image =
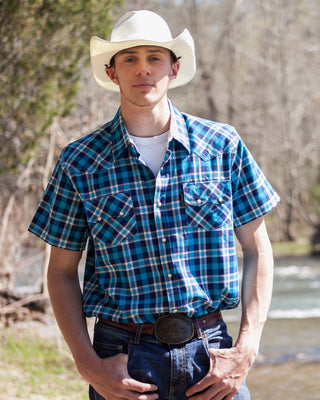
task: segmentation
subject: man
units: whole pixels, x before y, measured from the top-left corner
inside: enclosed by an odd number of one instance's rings
[[[188,83],[196,73],[193,41],[187,29],[174,40],[165,21],[156,14],[143,10],[125,14],[114,27],[110,42],[94,37],[91,42],[91,58],[94,77],[101,86],[110,90],[120,90],[121,107],[114,119],[93,133],[67,146],[62,152],[29,230],[52,245],[48,276],[49,293],[57,321],[70,348],[79,371],[90,384],[90,399],[163,399],[225,400],[250,398],[244,380],[257,354],[262,330],[267,315],[272,289],[273,257],[263,218],[278,202],[278,197],[260,170],[238,135],[232,127],[180,113],[167,98],[167,89]],[[239,302],[239,281],[234,231],[240,242],[244,258],[242,292],[242,316],[239,334],[233,347],[220,311],[236,307]],[[78,263],[87,244],[87,254],[83,294],[78,282]],[[96,318],[94,346],[90,341],[84,316]]]

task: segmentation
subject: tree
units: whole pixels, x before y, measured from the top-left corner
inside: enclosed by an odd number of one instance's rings
[[[320,61],[319,30],[320,3],[316,0],[253,0],[227,0],[223,1],[201,0],[185,0],[182,8],[179,0],[164,0],[171,25],[179,25],[178,33],[186,25],[190,28],[196,43],[197,73],[190,85],[176,89],[177,99],[184,109],[207,118],[234,124],[268,177],[280,195],[282,200],[275,212],[277,216],[277,239],[294,240],[297,236],[297,225],[303,223],[314,229],[313,242],[320,241],[319,229],[320,223],[319,201],[320,151],[320,138],[318,130],[320,114],[317,110],[319,102],[319,75],[317,67]]]
[[[37,156],[35,151],[45,142],[46,134],[52,136],[57,124],[52,124],[59,117],[64,117],[71,112],[78,89],[78,82],[82,71],[89,59],[89,40],[92,35],[107,37],[111,28],[113,8],[120,4],[121,0],[98,1],[94,0],[0,0],[0,97],[1,101],[0,114],[0,184],[1,188],[0,205],[0,252],[2,256],[0,262],[0,289],[11,289],[13,285],[13,274],[21,259],[23,241],[27,238],[26,229],[35,206],[33,198],[39,199],[44,173],[52,168],[47,161],[47,149]]]
[[[317,127],[320,121],[316,109],[319,102],[319,75],[315,66],[319,64],[320,49],[318,44],[319,30],[318,20],[320,13],[319,2],[298,0],[271,0],[267,2],[256,2],[252,14],[256,20],[262,20],[261,28],[255,37],[260,48],[260,72],[254,74],[256,97],[251,97],[258,110],[260,104],[260,120],[265,133],[260,144],[265,161],[283,200],[278,208],[281,224],[282,238],[293,241],[296,237],[296,221],[301,220],[315,230],[320,226],[320,219],[316,187],[319,182],[320,163],[319,159],[320,141]],[[259,148],[259,143],[255,143],[254,148]]]
[[[77,90],[77,85],[82,67],[88,62],[88,44],[90,37],[95,34],[104,37],[108,35],[111,23],[111,8],[121,2],[117,0],[98,1],[92,0],[0,0],[0,34],[1,38],[0,51],[0,96],[1,100],[0,117],[0,168],[2,172],[11,169],[16,169],[21,163],[25,163],[31,152],[35,147],[38,139],[51,124],[55,116],[66,116],[74,105],[73,100]]]

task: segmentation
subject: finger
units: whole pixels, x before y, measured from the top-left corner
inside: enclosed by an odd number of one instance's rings
[[[223,399],[224,400],[233,400],[235,395],[229,394],[230,395],[226,395]]]
[[[158,388],[156,385],[152,384],[145,383],[137,381],[131,378],[125,378],[127,379],[123,379],[122,383],[124,387],[126,387],[127,390],[138,392],[138,393],[153,392],[158,390]]]
[[[128,355],[126,354],[122,354],[120,359],[122,363],[123,369],[124,378],[122,379],[122,383],[128,390],[135,391],[141,393],[157,391],[158,389],[157,385],[141,382],[136,380],[132,378],[129,374],[127,367],[128,359]]]
[[[232,397],[227,397],[225,396],[225,392],[221,392],[215,393],[213,394],[208,391],[194,397],[191,397],[187,400],[231,400],[234,398]]]
[[[226,391],[222,391],[214,386],[203,392],[195,394],[195,395],[188,398],[190,400],[226,400],[225,393],[226,395]]]
[[[120,388],[117,392],[111,393],[105,391],[105,387],[101,386],[102,385],[98,385],[93,388],[101,395],[101,396],[107,400],[123,399],[130,400],[155,400],[159,398],[159,394],[155,392],[151,393],[145,393],[145,394],[128,389],[122,388]]]
[[[153,394],[144,395],[140,395],[138,398],[138,400],[157,400],[159,397],[160,396],[156,393],[151,393]]]
[[[186,395],[188,397],[192,396],[196,394],[204,391],[209,387],[219,382],[215,381],[213,377],[207,374],[204,378],[195,384],[190,388],[187,390]]]

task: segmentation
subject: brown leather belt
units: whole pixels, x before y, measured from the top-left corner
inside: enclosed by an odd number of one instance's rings
[[[189,318],[184,314],[167,314],[162,316],[154,323],[137,324],[133,323],[120,323],[103,319],[99,319],[99,322],[133,333],[137,332],[138,328],[142,325],[141,334],[156,336],[159,341],[168,344],[181,344],[191,339],[197,331],[197,325],[202,329],[207,328],[222,320],[222,316],[220,310],[214,312],[198,318]]]

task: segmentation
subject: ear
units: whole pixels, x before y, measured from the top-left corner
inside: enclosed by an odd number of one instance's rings
[[[180,66],[180,63],[181,62],[178,61],[174,62],[171,66],[171,70],[169,74],[169,79],[172,80],[176,79],[176,77],[177,77]]]
[[[114,67],[106,67],[105,70],[106,74],[107,74],[111,81],[117,85],[119,84],[117,75],[115,71]]]

